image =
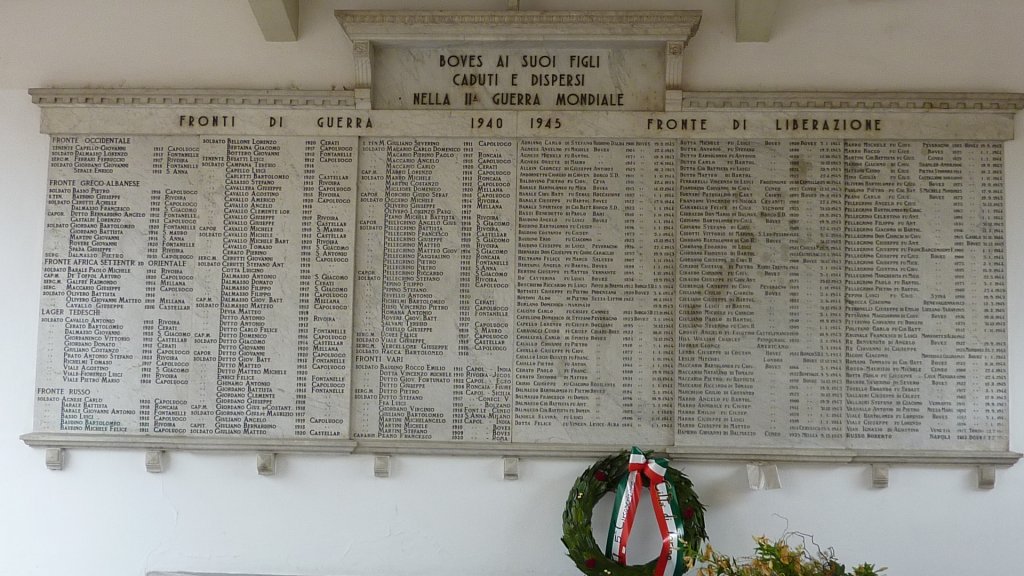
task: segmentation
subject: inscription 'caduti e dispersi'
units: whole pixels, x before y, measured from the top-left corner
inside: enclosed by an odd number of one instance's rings
[[[493,72],[480,72],[472,70],[484,68],[484,54],[439,54],[438,59],[439,68],[451,70],[451,85],[458,87],[474,86],[500,88],[504,87],[507,91],[498,91],[491,95],[491,103],[497,106],[543,106],[539,89],[551,87],[564,88],[585,88],[587,84],[587,69],[601,69],[601,54],[562,54],[521,55],[493,54],[485,56],[493,59]],[[554,106],[592,106],[623,107],[625,94],[621,92],[602,93],[578,91],[558,91],[554,97]],[[413,106],[450,106],[452,101],[448,92],[414,92],[412,98]],[[471,105],[478,96],[469,92],[466,97],[466,104]],[[567,63],[568,71],[560,71],[559,59]]]

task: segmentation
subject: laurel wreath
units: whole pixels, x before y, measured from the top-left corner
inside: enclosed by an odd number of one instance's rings
[[[607,492],[615,492],[620,480],[627,475],[630,453],[623,451],[598,461],[586,470],[575,482],[569,494],[563,514],[563,532],[562,541],[568,551],[568,555],[583,573],[593,576],[652,576],[658,559],[642,565],[621,565],[606,557],[593,537],[592,516],[594,506]],[[699,502],[691,481],[677,469],[669,467],[664,478],[675,490],[683,516],[684,533],[677,544],[686,551],[699,551],[701,542],[707,539],[704,521],[704,506]]]

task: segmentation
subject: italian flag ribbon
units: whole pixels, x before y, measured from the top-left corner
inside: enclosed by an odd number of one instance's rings
[[[621,479],[617,488],[612,520],[609,529],[605,552],[607,557],[622,565],[626,565],[626,549],[640,500],[644,476],[649,480],[651,500],[662,537],[662,546],[655,570],[654,576],[681,576],[686,570],[684,559],[679,549],[678,543],[684,532],[677,496],[673,487],[665,478],[669,462],[665,459],[648,459],[638,447],[632,447],[627,474]]]

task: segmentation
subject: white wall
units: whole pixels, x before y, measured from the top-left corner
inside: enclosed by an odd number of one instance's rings
[[[29,87],[341,88],[353,80],[345,62],[349,46],[331,13],[334,8],[402,8],[398,0],[303,1],[302,38],[297,44],[265,44],[244,0],[72,0],[41,2],[5,0],[0,5],[0,314],[0,387],[0,574],[32,576],[66,574],[86,576],[135,575],[158,569],[328,575],[543,575],[575,573],[559,544],[561,511],[570,483],[589,462],[527,460],[519,482],[501,481],[498,458],[396,458],[393,479],[373,479],[371,457],[283,456],[276,477],[257,477],[254,455],[171,454],[167,473],[147,474],[139,451],[72,451],[63,473],[45,470],[42,451],[26,447],[17,436],[30,430],[48,140],[38,133],[38,113],[25,91]],[[524,0],[524,9],[611,8],[689,8],[705,10],[702,28],[688,48],[688,89],[1023,91],[1024,4],[1018,0],[784,0],[770,44],[735,44],[729,0],[636,1]],[[716,547],[736,554],[749,550],[750,534],[779,535],[786,527],[812,533],[850,561],[870,560],[890,567],[892,576],[939,574],[972,566],[1003,574],[1019,574],[1018,541],[1024,530],[1024,464],[999,472],[995,491],[978,491],[974,471],[966,468],[895,468],[889,489],[872,491],[867,467],[782,466],[783,491],[749,492],[742,466],[676,462],[690,474],[708,510],[708,528]],[[1011,449],[1024,449],[1024,374],[1018,352],[1024,332],[1024,196],[1024,121],[1017,120],[1019,140],[1007,146],[1008,259],[1010,292]],[[436,0],[428,7],[501,9],[505,1]]]

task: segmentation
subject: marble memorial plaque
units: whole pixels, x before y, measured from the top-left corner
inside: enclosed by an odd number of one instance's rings
[[[52,135],[36,418],[39,432],[208,438],[339,439],[372,445],[469,442],[475,445],[644,445],[859,450],[1005,450],[1007,428],[1002,142],[769,138],[703,139],[699,130],[685,138],[597,138],[567,117],[564,125],[587,137],[269,136],[246,125],[256,135]]]
[[[267,454],[296,450],[581,456],[633,445],[701,458],[1013,463],[1008,440],[1007,322],[1003,150],[1024,100],[1015,95],[786,94],[682,93],[682,48],[700,20],[694,13],[338,13],[353,43],[356,89],[330,92],[33,91],[50,143],[34,429],[29,444],[255,449]],[[481,24],[495,41],[476,43]]]

